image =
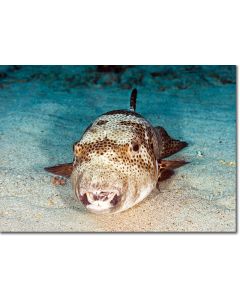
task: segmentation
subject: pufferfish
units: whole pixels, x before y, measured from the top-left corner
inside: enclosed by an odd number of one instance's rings
[[[59,176],[71,177],[73,190],[77,201],[82,203],[89,212],[96,213],[115,213],[123,211],[132,207],[143,200],[157,187],[159,188],[159,182],[173,174],[173,169],[183,165],[187,162],[180,160],[176,161],[162,160],[167,157],[177,152],[188,145],[185,142],[173,139],[167,133],[164,128],[152,126],[143,116],[136,112],[136,106],[137,90],[133,89],[130,99],[130,110],[114,110],[103,114],[87,127],[80,140],[73,145],[74,158],[72,163],[63,164],[45,168],[45,170]]]

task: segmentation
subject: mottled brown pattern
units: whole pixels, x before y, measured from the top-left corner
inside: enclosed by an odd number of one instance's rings
[[[135,165],[141,169],[150,170],[152,167],[151,161],[137,153],[136,154],[133,152],[139,152],[133,150],[133,146],[128,144],[119,145],[117,142],[105,138],[105,139],[92,142],[93,143],[79,143],[75,144],[74,149],[74,154],[78,162],[81,163],[88,161],[90,161],[92,154],[102,155],[107,154],[109,160],[115,162],[122,162],[129,166]]]
[[[81,140],[74,146],[74,156],[75,154],[74,166],[78,168],[79,172],[91,165],[99,165],[100,168],[107,161],[110,169],[114,170],[119,173],[119,177],[126,178],[126,176],[130,176],[139,180],[148,174],[150,178],[157,176],[156,157],[156,149],[157,139],[154,130],[148,122],[138,114],[130,111],[119,110],[110,112],[99,117],[88,129]]]
[[[119,124],[130,127],[133,132],[134,130],[136,137],[136,141],[131,142],[134,144],[139,144],[144,146],[149,154],[154,160],[155,158],[155,156],[153,144],[153,132],[150,126],[147,126],[146,124],[134,122],[132,121],[120,121]]]

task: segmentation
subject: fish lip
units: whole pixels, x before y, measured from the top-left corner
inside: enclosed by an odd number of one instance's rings
[[[115,194],[113,198],[110,202],[113,206],[116,206],[121,200],[121,196],[116,194]]]
[[[89,211],[98,214],[115,212],[119,210],[123,204],[125,200],[125,194],[122,188],[114,186],[110,188],[104,189],[97,188],[96,186],[90,186],[84,187],[81,183],[82,176],[79,176],[76,181],[74,191],[75,189],[75,196],[77,200],[78,201]],[[91,204],[87,196],[87,193],[95,193],[96,191],[104,193],[107,193],[112,194],[110,200],[106,199],[106,203],[110,204],[109,205],[108,207],[104,207],[104,204],[102,208],[103,209],[97,209],[96,211],[96,206],[92,205]]]
[[[80,195],[79,198],[79,199],[84,206],[90,205],[90,201],[89,203],[88,198],[86,192],[84,195]]]
[[[111,211],[117,209],[121,202],[122,196],[119,191],[119,190],[115,189],[111,190],[98,191],[90,189],[86,190],[86,189],[79,188],[76,190],[77,198],[89,211],[96,213],[102,213]]]
[[[90,212],[96,214],[102,214],[113,213],[117,211],[121,205],[121,201],[122,197],[120,194],[118,197],[116,194],[110,202],[111,205],[110,206],[103,209],[103,208],[96,206],[93,204],[92,203],[86,206],[86,209]]]

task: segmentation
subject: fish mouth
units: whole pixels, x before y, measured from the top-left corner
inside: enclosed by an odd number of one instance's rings
[[[102,213],[111,211],[116,209],[120,204],[121,200],[121,196],[119,191],[117,190],[101,190],[87,191],[78,189],[77,194],[78,198],[85,207],[90,211],[94,213]]]

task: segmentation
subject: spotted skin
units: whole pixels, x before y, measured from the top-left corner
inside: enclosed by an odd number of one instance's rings
[[[112,186],[117,186],[122,196],[121,204],[111,209],[112,212],[120,211],[125,209],[140,201],[142,197],[154,188],[158,179],[158,165],[156,162],[154,147],[157,137],[151,124],[138,114],[126,111],[113,111],[100,116],[88,129],[83,135],[80,141],[74,145],[74,168],[72,176],[73,187],[76,191],[76,185],[79,185],[78,178],[82,176],[82,186],[92,187],[104,189],[108,189]],[[92,178],[96,178],[95,182]]]
[[[124,170],[132,173],[134,169],[139,173],[143,170],[156,173],[155,154],[153,145],[156,140],[156,135],[152,127],[144,118],[123,112],[122,113],[118,111],[118,113],[101,115],[88,129],[79,142],[75,144],[74,149],[75,162],[83,165],[88,162],[95,156],[99,156],[99,160],[106,158],[111,165],[117,163],[115,166],[119,171]]]

